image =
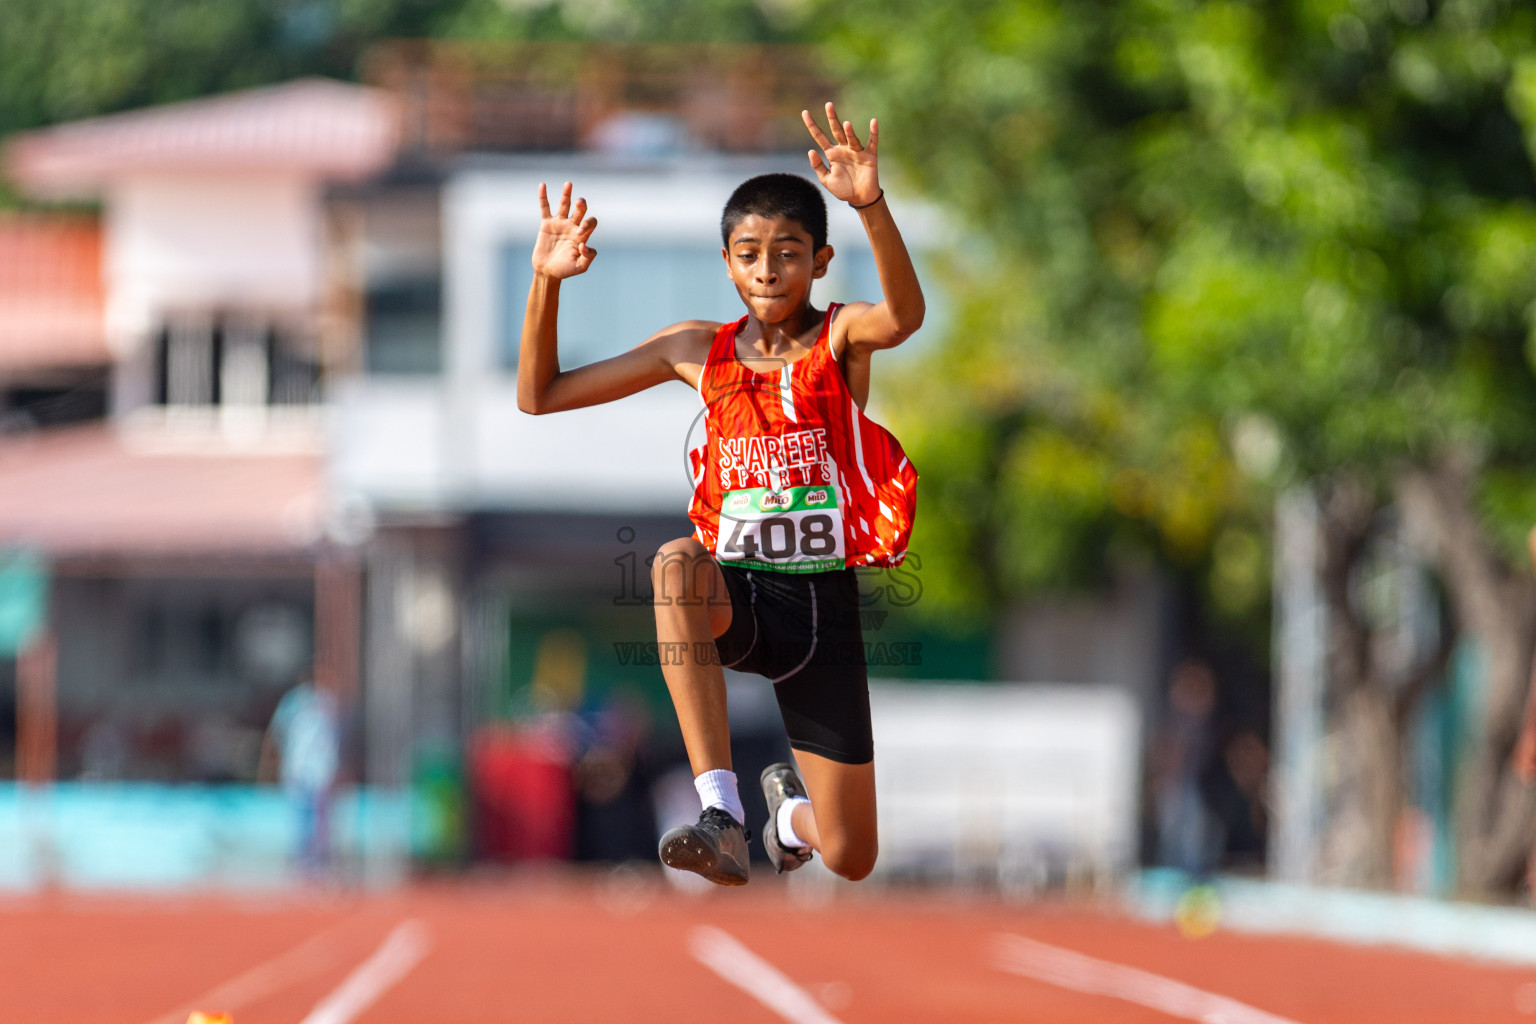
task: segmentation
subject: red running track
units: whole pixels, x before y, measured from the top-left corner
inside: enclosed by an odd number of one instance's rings
[[[1536,971],[1384,949],[1219,932],[1201,940],[1091,907],[998,901],[943,893],[897,894],[868,890],[809,906],[777,880],[695,896],[673,892],[648,873],[420,886],[392,894],[254,898],[41,896],[0,900],[0,1021],[19,1024],[183,1024],[190,1007],[232,1011],[235,1024],[571,1024],[578,1022],[774,1024],[789,1019],[840,1024],[923,1022],[1040,1022],[1050,1024],[1116,1024],[1221,1018],[1235,1024],[1477,1024],[1536,1020]]]

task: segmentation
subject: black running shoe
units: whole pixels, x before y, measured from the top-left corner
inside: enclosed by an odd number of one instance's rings
[[[673,869],[692,871],[717,884],[733,886],[746,884],[749,878],[747,836],[742,825],[726,812],[712,806],[702,812],[696,824],[679,826],[670,830],[662,837],[659,848],[660,860]]]
[[[763,829],[763,841],[769,859],[778,874],[794,870],[812,858],[811,847],[793,847],[782,844],[778,838],[777,821],[779,808],[784,801],[792,797],[806,797],[806,791],[793,766],[783,762],[770,765],[761,774],[760,781],[769,811],[768,820]]]

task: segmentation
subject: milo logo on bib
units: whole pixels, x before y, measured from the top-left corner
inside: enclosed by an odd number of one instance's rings
[[[828,485],[790,487],[778,492],[763,487],[729,492],[724,496],[715,556],[721,561],[752,568],[791,572],[814,572],[842,568],[845,561],[844,526],[836,487]]]

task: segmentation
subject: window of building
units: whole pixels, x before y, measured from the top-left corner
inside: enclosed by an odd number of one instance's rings
[[[320,366],[299,342],[259,318],[230,318],[220,319],[190,316],[175,319],[155,338],[154,397],[156,404],[181,407],[309,405],[319,402]]]
[[[369,373],[415,375],[440,373],[442,366],[441,339],[441,282],[437,276],[380,281],[370,285],[366,297],[366,367]]]
[[[728,278],[717,248],[695,243],[647,244],[607,242],[599,245],[600,255],[587,273],[563,285],[559,317],[561,364],[568,367],[603,359],[629,349],[660,328],[687,319],[737,320],[743,308]],[[500,273],[503,301],[500,361],[508,369],[516,367],[526,300],[532,281],[531,246],[512,244],[502,248]]]
[[[0,434],[37,428],[61,426],[104,419],[107,408],[107,371],[93,370],[55,374],[57,380],[15,384],[8,388],[0,388]]]

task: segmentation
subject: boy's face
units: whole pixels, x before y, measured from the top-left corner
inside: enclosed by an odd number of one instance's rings
[[[834,252],[830,244],[814,251],[812,238],[799,221],[785,217],[766,217],[752,213],[742,219],[730,235],[729,243],[722,251],[732,281],[752,316],[764,323],[783,323],[797,319],[808,304],[812,282],[824,275]]]

